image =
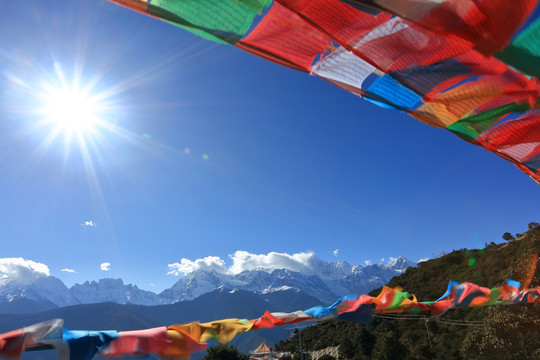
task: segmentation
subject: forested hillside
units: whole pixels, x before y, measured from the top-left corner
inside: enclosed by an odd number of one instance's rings
[[[300,332],[305,349],[312,351],[340,344],[340,357],[348,359],[540,359],[540,304],[520,305],[499,305],[477,308],[453,309],[438,318],[429,314],[411,315],[374,315],[371,324],[367,325],[339,320],[328,321],[308,327]],[[540,252],[540,228],[537,223],[530,223],[527,233],[504,237],[508,241],[500,244],[490,243],[482,249],[466,250],[456,250],[439,258],[420,263],[417,268],[409,268],[403,275],[393,278],[387,286],[400,287],[417,297],[420,301],[435,300],[445,292],[449,281],[472,282],[485,287],[493,287],[502,284],[509,278],[519,281],[525,287],[540,287],[540,274],[537,257]],[[291,338],[276,345],[276,350],[299,353],[299,340],[297,331]],[[379,289],[369,294],[374,296],[379,294]]]

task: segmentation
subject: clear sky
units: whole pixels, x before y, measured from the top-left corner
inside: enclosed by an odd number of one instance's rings
[[[323,260],[337,260],[358,264],[400,254],[414,261],[454,249],[483,247],[485,242],[500,242],[503,232],[524,232],[529,221],[540,221],[540,190],[536,184],[511,164],[442,130],[431,128],[399,112],[377,107],[318,78],[270,63],[231,47],[200,39],[173,26],[101,0],[0,1],[2,15],[0,50],[0,257],[21,257],[48,265],[51,274],[70,284],[107,277],[119,277],[144,289],[160,291],[179,279],[168,274],[168,264],[216,255],[230,265],[229,255],[240,249],[253,254],[313,252]],[[88,106],[69,93],[78,92],[94,98],[94,117],[101,121],[78,130],[51,120],[51,114]],[[54,103],[57,93],[69,94],[62,104]]]

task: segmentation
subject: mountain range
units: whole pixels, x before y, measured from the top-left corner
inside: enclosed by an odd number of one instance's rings
[[[393,277],[399,275],[415,263],[402,257],[392,258],[387,262],[365,266],[353,265],[343,262],[327,262],[313,256],[307,267],[297,271],[286,269],[275,269],[263,268],[243,271],[236,274],[200,269],[188,273],[169,288],[158,294],[140,289],[136,285],[126,284],[120,279],[105,279],[77,284],[69,288],[59,279],[52,276],[42,276],[29,282],[13,281],[0,284],[0,313],[9,314],[32,313],[74,305],[104,303],[129,304],[151,306],[172,304],[192,300],[210,292],[218,290],[251,292],[265,297],[274,294],[297,292],[308,295],[322,304],[330,304],[341,296],[351,294],[362,294],[384,285]]]

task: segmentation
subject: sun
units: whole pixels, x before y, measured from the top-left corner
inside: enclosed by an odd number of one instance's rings
[[[99,112],[100,108],[99,104],[92,95],[76,88],[64,89],[51,92],[44,100],[43,112],[46,117],[46,121],[55,127],[55,132],[63,132],[67,135],[71,135],[74,133],[80,133],[82,134],[92,132],[99,123]]]
[[[11,75],[14,97],[13,112],[20,114],[20,127],[31,139],[36,156],[40,157],[46,154],[53,156],[61,155],[66,164],[81,160],[91,172],[94,167],[94,162],[109,158],[109,154],[128,142],[137,143],[139,137],[123,127],[127,107],[119,97],[126,89],[122,82],[113,83],[99,71],[84,70],[82,64],[77,63],[66,71],[58,61],[49,68],[31,69],[23,75],[15,73]]]

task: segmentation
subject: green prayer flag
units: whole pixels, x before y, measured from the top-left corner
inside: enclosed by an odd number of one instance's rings
[[[204,38],[221,43],[234,44],[240,40],[250,28],[257,14],[270,5],[271,0],[186,0],[179,1],[171,0],[152,0],[148,6],[149,13]]]
[[[516,37],[516,39],[511,44],[499,52],[494,55],[496,57],[517,69],[527,74],[540,77],[540,19],[538,19]]]

